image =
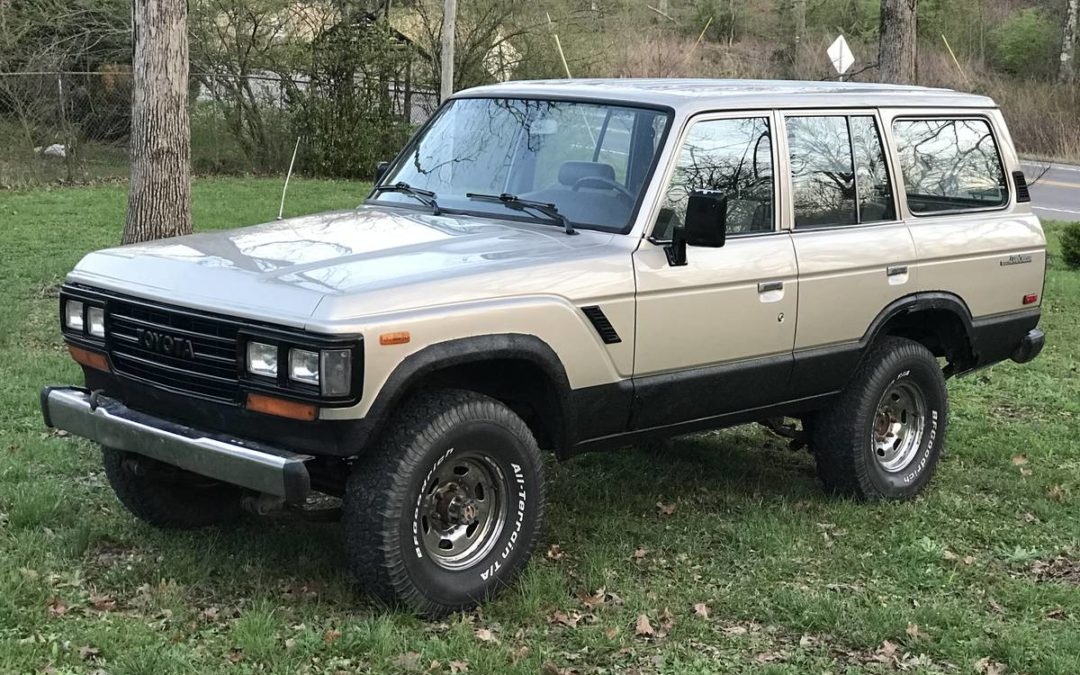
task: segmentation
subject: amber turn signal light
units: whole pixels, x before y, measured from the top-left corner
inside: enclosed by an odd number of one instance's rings
[[[88,350],[69,344],[68,349],[70,355],[79,364],[92,368],[108,372],[110,370],[107,359],[104,354]]]
[[[248,393],[245,406],[249,410],[277,416],[306,421],[312,421],[316,419],[317,409],[314,405],[291,401],[253,393]]]
[[[381,334],[379,338],[380,345],[384,346],[389,345],[405,344],[410,342],[411,336],[408,331],[400,331]]]

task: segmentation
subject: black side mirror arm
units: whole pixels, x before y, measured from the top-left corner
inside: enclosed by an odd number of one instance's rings
[[[381,161],[377,163],[374,175],[374,183],[379,184],[382,179],[385,175],[388,170],[389,166],[389,162],[385,161]]]
[[[663,248],[665,252],[669,266],[675,267],[687,265],[687,242],[681,228],[674,228],[671,242]]]

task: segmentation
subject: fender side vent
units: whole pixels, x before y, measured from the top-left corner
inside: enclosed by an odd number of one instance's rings
[[[583,312],[591,322],[604,343],[608,344],[621,343],[621,338],[599,306],[589,306],[581,308]]]
[[[1017,197],[1017,202],[1030,202],[1031,200],[1029,190],[1024,173],[1018,170],[1012,172],[1013,177],[1016,185]]]

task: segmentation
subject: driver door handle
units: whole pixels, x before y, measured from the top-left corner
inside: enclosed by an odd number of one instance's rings
[[[757,288],[759,293],[767,293],[767,292],[783,290],[784,285],[782,281],[770,281],[768,282],[759,282]]]

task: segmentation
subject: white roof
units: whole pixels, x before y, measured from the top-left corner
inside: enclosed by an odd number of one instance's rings
[[[996,108],[996,104],[988,97],[939,88],[855,82],[718,79],[578,79],[518,81],[471,88],[457,93],[454,97],[481,97],[568,98],[667,106],[688,112],[721,109],[862,107],[939,107]]]

